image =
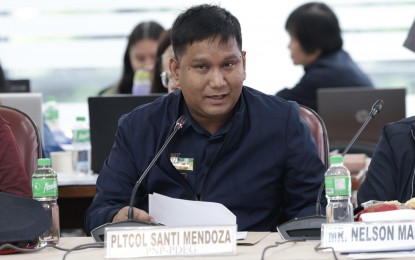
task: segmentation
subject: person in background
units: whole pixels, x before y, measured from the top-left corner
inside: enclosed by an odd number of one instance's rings
[[[300,118],[299,104],[269,95],[243,85],[246,75],[246,52],[242,50],[241,28],[238,19],[225,9],[215,5],[205,4],[191,7],[176,18],[171,31],[171,37],[175,58],[170,60],[170,72],[181,89],[159,98],[154,102],[137,108],[120,119],[114,145],[96,182],[96,194],[85,216],[86,233],[105,223],[127,220],[128,207],[134,185],[159,150],[161,145],[170,134],[178,119],[183,115],[188,120],[172,139],[154,165],[138,190],[134,211],[134,220],[149,221],[153,218],[148,214],[148,195],[155,192],[171,197],[189,200],[206,201],[221,203],[236,215],[238,230],[255,231],[274,231],[278,224],[295,217],[314,215],[318,190],[324,178],[325,167],[320,159],[310,130]]]
[[[415,115],[384,126],[377,146],[372,157],[365,180],[359,188],[357,195],[358,205],[370,200],[386,201],[397,200],[402,203],[412,199],[415,195]],[[411,51],[415,52],[415,22],[414,20],[404,44]]]
[[[49,126],[46,122],[45,118],[43,118],[43,122],[44,140],[44,150],[43,148],[45,158],[50,158],[50,153],[53,152],[60,151],[64,151],[64,150],[61,146],[56,140],[55,136],[52,132]],[[67,142],[68,144],[70,140],[68,138]]]
[[[351,87],[372,87],[373,85],[370,79],[361,70],[352,59],[347,52],[342,49],[343,41],[341,35],[341,31],[338,20],[335,14],[326,4],[322,3],[313,2],[302,5],[293,11],[287,19],[285,27],[290,37],[290,42],[288,46],[291,52],[291,57],[295,65],[302,65],[304,68],[304,75],[296,85],[290,89],[286,88],[276,93],[276,95],[288,100],[296,101],[300,104],[305,105],[317,111],[317,89],[322,88]]]
[[[161,25],[153,21],[139,23],[133,30],[129,37],[123,60],[123,69],[121,78],[117,85],[105,89],[100,92],[99,95],[117,94],[131,94],[132,92],[134,74],[138,70],[147,70],[152,71],[156,60],[156,53],[158,45],[158,40],[164,29]]]
[[[0,114],[0,192],[4,192],[16,195],[28,197],[32,197],[31,180],[30,181],[26,172],[24,164],[16,139],[11,130],[9,121],[6,121]],[[6,82],[3,70],[0,65],[0,89],[6,89]],[[0,105],[2,105],[1,100],[0,101]]]
[[[1,141],[0,150],[0,192],[4,192],[20,196],[31,197],[32,195],[31,183],[26,172],[21,154],[15,138],[11,130],[9,122],[7,121],[0,115],[0,143]]]
[[[162,34],[160,38],[157,53],[157,60],[154,69],[154,76],[152,82],[151,93],[164,93],[168,92],[169,93],[174,91],[179,88],[179,87],[172,77],[169,67],[170,59],[174,58],[174,54],[170,39],[171,29],[169,29]]]

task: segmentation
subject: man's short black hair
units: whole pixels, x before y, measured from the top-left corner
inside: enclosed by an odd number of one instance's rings
[[[216,5],[203,4],[201,5],[193,6],[182,13],[178,16],[173,24],[171,32],[171,41],[176,58],[179,58],[185,51],[188,46],[196,42],[208,39],[213,39],[216,37],[220,37],[221,42],[225,43],[230,40],[235,39],[240,50],[242,50],[242,40],[241,27],[238,19],[227,10]]]
[[[343,41],[341,37],[341,31],[338,20],[334,12],[324,3],[313,2],[302,5],[293,11],[289,16],[286,22],[285,29],[292,35],[297,38],[305,52],[310,54],[319,49],[321,49],[323,55],[331,53],[341,49],[343,44]]]

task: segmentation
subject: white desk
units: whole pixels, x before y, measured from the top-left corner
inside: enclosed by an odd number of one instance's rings
[[[313,242],[304,242],[288,243],[266,251],[265,259],[304,259],[315,260],[333,259],[333,255],[330,253],[314,252],[314,246],[318,243],[315,241]],[[262,252],[265,247],[273,244],[277,241],[281,241],[280,236],[276,233],[271,233],[258,243],[253,246],[238,245],[237,251],[237,255],[227,256],[209,256],[187,257],[184,259],[197,259],[201,260],[220,259],[236,259],[257,260],[261,259]],[[65,252],[51,248],[47,248],[39,252],[27,254],[20,254],[1,256],[1,260],[42,260],[46,259],[50,260],[57,259],[61,260]],[[86,259],[90,260],[97,259],[104,259],[105,255],[105,249],[87,249],[81,251],[71,252],[67,257],[68,260],[82,260]],[[59,246],[66,248],[71,248],[78,245],[86,243],[92,243],[93,239],[89,237],[65,237],[61,239]],[[150,258],[140,258],[138,259],[166,260],[166,257],[152,257]],[[339,259],[347,259],[343,256],[338,255]],[[175,257],[172,259],[183,259],[183,257]]]
[[[59,198],[92,198],[95,196],[96,188],[95,186],[98,175],[96,174],[91,175],[79,174],[58,174]]]
[[[80,185],[95,185],[97,180],[98,174],[80,174],[82,173],[76,174],[62,174],[58,173],[58,185],[61,186]]]

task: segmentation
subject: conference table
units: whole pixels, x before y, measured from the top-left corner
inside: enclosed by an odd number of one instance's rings
[[[243,244],[244,241],[238,242],[237,251],[235,255],[196,256],[156,257],[141,257],[132,259],[150,259],[154,260],[177,259],[215,260],[221,259],[260,260],[264,249],[269,246],[273,245],[277,242],[284,242],[278,233],[260,232],[248,232],[247,239],[253,236],[260,238],[259,242],[251,245]],[[288,242],[269,249],[265,252],[264,260],[270,259],[287,260],[296,260],[300,259],[317,260],[336,259],[331,251],[315,251],[315,247],[319,244],[320,241],[305,241],[303,242]],[[66,252],[50,247],[37,252],[29,253],[20,253],[0,256],[0,260],[52,260],[57,259],[61,260]],[[67,255],[66,260],[85,260],[104,259],[106,255],[106,248],[92,248],[76,251],[74,251]],[[62,237],[58,245],[62,248],[70,249],[83,244],[93,243],[95,241],[90,237]],[[346,255],[336,253],[337,259],[353,259]],[[412,256],[398,259],[414,259]],[[368,259],[380,259],[378,258],[365,258]],[[384,259],[392,259],[390,258],[381,258]]]
[[[260,260],[264,248],[268,246],[273,245],[278,241],[283,241],[278,233],[258,232],[248,232],[247,239],[251,236],[258,236],[263,239],[253,245],[240,245],[238,241],[237,255],[196,256],[190,257],[176,256],[178,257],[148,257],[139,259],[165,260],[166,258],[181,259],[198,259],[202,260],[219,259],[233,259]],[[320,241],[306,241],[304,242],[289,242],[267,250],[264,259],[302,259],[317,260],[334,259],[332,252],[317,252],[313,249]],[[17,254],[0,256],[1,260],[47,260],[61,259],[66,252],[51,248],[46,248],[38,252]],[[105,248],[93,248],[71,252],[67,257],[66,260],[83,260],[104,259],[106,254]],[[95,241],[90,237],[62,237],[59,244],[60,247],[69,249],[82,244],[92,243]],[[349,259],[344,255],[336,254],[339,259]]]

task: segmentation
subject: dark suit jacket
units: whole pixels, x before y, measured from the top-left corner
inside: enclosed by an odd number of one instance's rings
[[[373,85],[369,78],[365,75],[351,58],[348,53],[342,50],[324,56],[305,68],[305,73],[298,84],[290,90],[286,88],[278,92],[276,95],[288,100],[292,100],[318,111],[317,106],[317,89],[322,88],[349,87],[369,87]]]
[[[415,195],[414,177],[415,171],[415,117],[411,117],[384,126],[380,140],[374,152],[365,180],[360,187],[357,196],[359,205],[369,200],[378,200],[382,201],[397,200],[404,203]]]
[[[186,137],[186,131],[179,131],[175,136],[142,183],[136,202],[136,207],[147,210],[148,206],[148,195],[154,192],[180,199],[208,201],[222,203],[237,216],[238,229],[250,231],[275,231],[276,225],[282,221],[296,217],[315,215],[315,203],[319,187],[323,181],[325,169],[319,157],[309,129],[300,118],[299,106],[294,102],[290,102],[274,96],[270,96],[244,86],[236,111],[230,122],[230,128],[213,161],[205,162],[203,158],[196,158],[203,165],[209,165],[205,172],[206,178],[199,198],[187,181],[171,163],[170,155],[185,152],[186,148],[181,151],[176,150],[177,144]],[[162,143],[167,137],[175,121],[183,112],[185,103],[180,91],[176,91],[158,99],[152,103],[138,108],[120,119],[114,146],[97,180],[97,192],[93,202],[86,214],[86,228],[87,232],[98,226],[110,221],[121,208],[128,205],[133,187],[158,150]]]

